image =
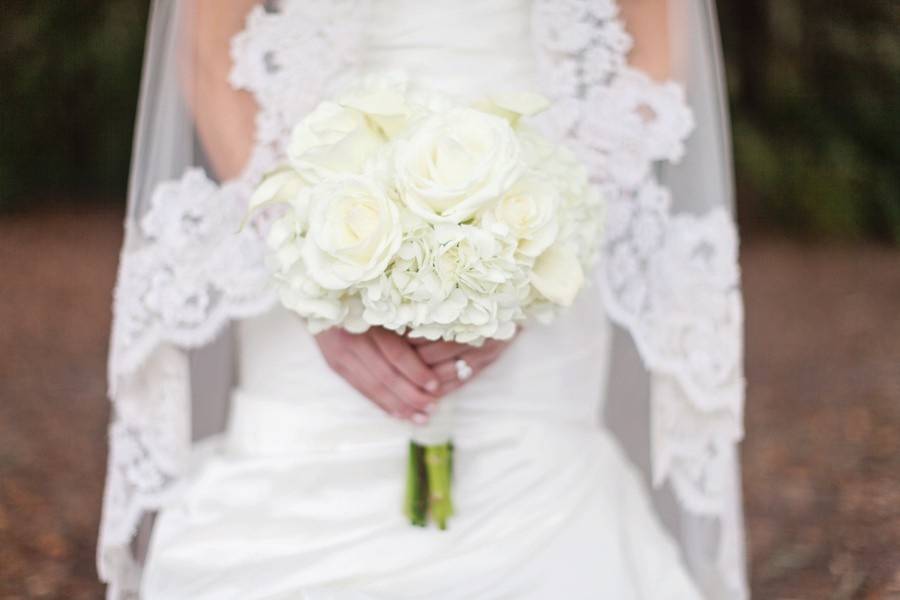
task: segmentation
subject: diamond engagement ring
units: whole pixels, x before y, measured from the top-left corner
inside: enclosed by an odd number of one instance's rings
[[[460,381],[464,381],[470,378],[473,374],[473,370],[471,366],[463,359],[458,359],[455,363],[455,365],[457,376]]]

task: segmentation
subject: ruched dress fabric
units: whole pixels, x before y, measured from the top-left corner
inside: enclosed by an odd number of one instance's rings
[[[457,511],[447,531],[412,527],[401,513],[410,426],[389,417],[328,368],[300,319],[280,308],[238,324],[239,385],[235,388],[227,431],[198,450],[193,467],[178,497],[160,512],[153,531],[140,594],[144,600],[700,600],[675,546],[653,512],[644,482],[600,423],[610,330],[596,286],[588,286],[573,305],[550,325],[528,324],[499,360],[456,393],[454,498]],[[402,70],[428,86],[464,96],[478,96],[494,90],[535,90],[529,1],[377,0],[368,33],[367,67],[373,71]]]

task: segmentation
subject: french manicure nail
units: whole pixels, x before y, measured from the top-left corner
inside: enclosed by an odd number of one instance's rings
[[[431,380],[426,383],[425,387],[426,391],[433,393],[438,390],[440,385],[437,380]]]
[[[427,415],[421,413],[417,413],[413,415],[412,420],[415,423],[420,425],[425,424],[428,420]]]

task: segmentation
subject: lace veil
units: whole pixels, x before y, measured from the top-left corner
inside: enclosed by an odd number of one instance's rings
[[[730,143],[713,0],[669,0],[669,36],[672,43],[672,81],[658,82],[628,64],[633,40],[614,0],[533,0],[532,36],[544,94],[554,101],[538,125],[580,153],[610,202],[602,281],[606,312],[617,325],[604,419],[651,482],[658,511],[678,541],[697,582],[711,600],[746,598],[738,445],[743,432],[742,311],[732,199]],[[367,0],[285,0],[258,4],[249,10],[244,29],[231,39],[231,86],[251,95],[258,106],[252,152],[240,175],[219,179],[205,154],[194,123],[203,101],[188,90],[202,76],[192,44],[192,0],[155,0],[152,5],[130,184],[125,237],[115,295],[108,384],[114,409],[109,432],[109,463],[98,551],[98,569],[112,599],[137,598],[143,539],[156,509],[177,491],[195,445],[224,427],[233,372],[230,322],[266,311],[275,304],[262,262],[261,226],[238,229],[250,191],[263,172],[274,165],[290,129],[335,83],[358,69],[364,48]]]

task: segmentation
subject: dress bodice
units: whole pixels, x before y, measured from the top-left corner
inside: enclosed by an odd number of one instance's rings
[[[424,84],[448,93],[466,94],[482,94],[502,88],[513,90],[536,90],[536,73],[530,26],[531,0],[494,0],[487,2],[472,0],[378,0],[372,4],[372,26],[367,29],[367,39],[363,68],[372,71],[400,69]]]

